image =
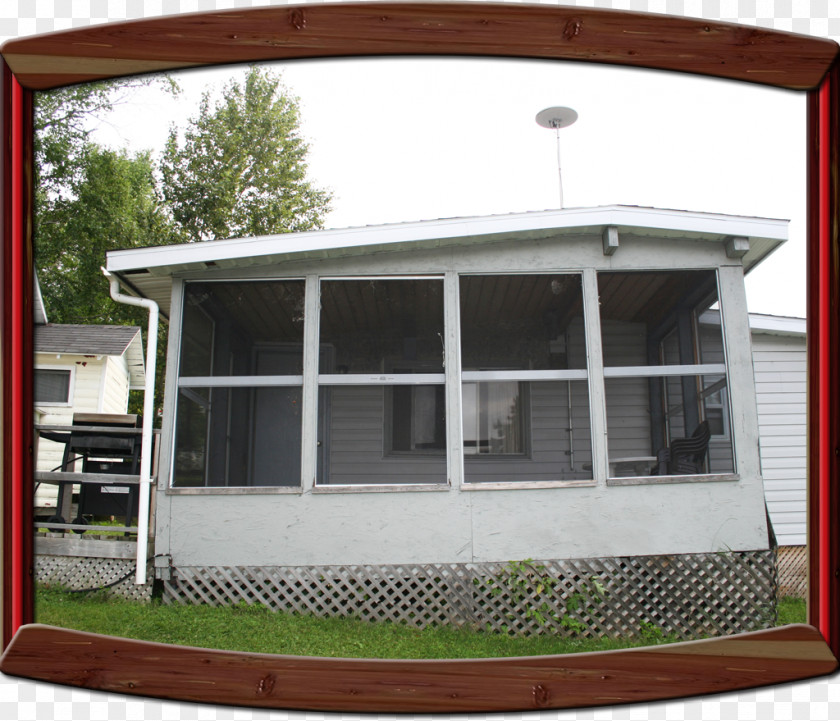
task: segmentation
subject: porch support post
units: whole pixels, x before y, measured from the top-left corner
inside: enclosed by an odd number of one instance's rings
[[[172,485],[173,477],[174,441],[176,421],[176,404],[179,396],[178,381],[178,362],[182,331],[184,280],[173,277],[172,284],[167,350],[166,357],[170,361],[166,363],[163,406],[171,411],[164,414],[161,426],[160,445],[158,464],[157,496],[155,504],[155,554],[171,554],[170,542],[171,534],[171,497],[166,492]]]
[[[318,442],[318,367],[320,351],[319,333],[320,311],[320,289],[318,276],[309,274],[306,278],[305,295],[303,365],[301,474],[302,492],[307,493],[313,490],[317,476]]]
[[[460,330],[459,277],[456,272],[447,272],[444,279],[444,325],[445,341],[444,345],[446,414],[447,443],[447,459],[448,479],[452,488],[457,490],[462,486],[464,477],[463,439],[460,346]]]
[[[607,426],[606,419],[604,370],[601,338],[600,315],[597,271],[591,267],[583,270],[582,282],[584,315],[588,362],[590,406],[590,417],[592,440],[592,459],[593,477],[599,486],[605,487],[608,470],[607,453]]]
[[[735,469],[743,483],[760,481],[759,433],[758,428],[757,406],[751,347],[751,336],[742,268],[738,266],[721,266],[719,270],[719,294],[723,337],[728,373],[727,391],[731,407],[731,428],[735,458]],[[756,522],[766,523],[763,511]]]

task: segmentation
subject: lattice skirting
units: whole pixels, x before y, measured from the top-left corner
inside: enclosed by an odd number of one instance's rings
[[[132,600],[147,601],[151,600],[154,575],[151,561],[147,569],[147,583],[143,585],[135,584],[136,561],[128,559],[118,559],[64,556],[38,555],[35,558],[35,578],[37,582],[52,586],[59,586],[71,590],[94,589],[102,588],[122,578],[123,580],[107,589],[113,595]]]
[[[779,597],[790,596],[801,598],[807,598],[807,573],[808,555],[806,546],[784,546],[778,548]]]
[[[444,624],[473,627],[510,634],[547,633],[587,637],[611,637],[675,635],[685,639],[757,630],[775,625],[777,584],[775,554],[771,551],[544,561],[512,564],[453,564],[293,567],[174,567],[164,585],[164,603],[227,605],[260,603],[282,611],[405,623],[419,627]]]

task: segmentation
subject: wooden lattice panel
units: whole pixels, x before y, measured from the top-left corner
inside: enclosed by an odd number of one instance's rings
[[[808,564],[808,554],[806,546],[785,546],[778,549],[779,596],[783,597],[788,596],[800,598],[807,598]]]
[[[652,636],[675,634],[682,638],[722,635],[766,628],[775,624],[776,571],[774,553],[762,552],[570,560],[503,564],[452,564],[296,567],[176,567],[164,585],[164,603],[225,605],[261,603],[275,609],[326,617],[351,616],[373,621],[405,623],[421,628],[432,625],[465,625],[508,634],[545,633],[587,637],[619,637],[637,634]]]
[[[37,582],[50,586],[56,586],[71,590],[96,589],[105,588],[116,596],[132,600],[149,601],[152,595],[153,569],[150,563],[147,569],[147,583],[143,585],[135,584],[136,561],[127,559],[93,558],[39,555],[35,558],[35,577]],[[120,581],[112,586],[115,581]]]

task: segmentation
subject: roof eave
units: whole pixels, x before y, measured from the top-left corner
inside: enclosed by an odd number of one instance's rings
[[[745,269],[750,270],[786,239],[788,221],[784,220],[670,210],[651,209],[622,206],[608,206],[599,208],[569,209],[497,216],[440,220],[334,230],[323,230],[118,251],[107,253],[107,269],[128,282],[136,271],[146,271],[154,275],[168,275],[176,272],[201,269],[219,264],[234,265],[244,259],[267,264],[343,251],[361,254],[387,249],[466,244],[477,242],[553,235],[559,231],[612,226],[627,230],[640,228],[710,236],[739,236],[764,239],[770,245],[767,251],[745,256]],[[278,241],[282,241],[282,252],[278,252]]]

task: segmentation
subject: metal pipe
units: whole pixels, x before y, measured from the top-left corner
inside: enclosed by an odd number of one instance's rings
[[[159,305],[150,299],[139,298],[121,293],[118,279],[114,277],[103,267],[102,271],[110,284],[110,294],[113,300],[119,303],[144,308],[149,312],[142,426],[138,515],[137,562],[135,581],[136,585],[144,585],[146,581],[146,564],[148,548],[148,540],[150,501],[151,469],[153,432],[155,375],[157,350],[157,341],[159,318]]]

